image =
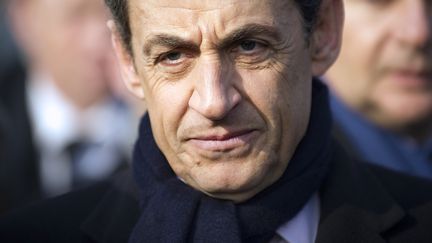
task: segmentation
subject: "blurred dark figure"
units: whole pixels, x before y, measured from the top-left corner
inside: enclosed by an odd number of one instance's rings
[[[25,71],[22,61],[19,57],[17,48],[12,38],[6,16],[6,4],[4,0],[0,6],[0,212],[19,202],[25,202],[38,197],[40,194],[37,182],[37,170],[35,161],[36,154],[31,137],[30,125],[26,109],[25,98]]]
[[[361,158],[388,168],[420,177],[432,178],[432,2],[424,0],[399,0],[383,1],[345,0],[346,18],[341,53],[338,60],[327,73],[328,82],[333,91],[332,108],[340,137],[348,147]]]
[[[1,0],[0,5],[0,74],[4,74],[12,66],[16,66],[20,64],[20,57],[16,46],[14,42],[10,32],[8,20],[6,17],[6,2]],[[3,79],[0,81],[4,81]]]
[[[101,0],[11,0],[8,7],[12,32],[25,57],[25,70],[19,65],[5,65],[0,78],[0,124],[3,128],[1,146],[4,151],[0,166],[0,212],[35,199],[57,195],[101,180],[127,165],[128,155],[134,139],[132,135],[136,124],[135,115],[121,98],[123,90],[110,43],[109,32],[106,23],[108,13]]]

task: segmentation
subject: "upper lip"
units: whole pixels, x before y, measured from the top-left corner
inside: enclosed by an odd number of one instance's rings
[[[432,73],[430,70],[414,69],[399,69],[398,72],[401,73],[413,75],[431,75]]]
[[[427,81],[431,81],[432,79],[432,72],[429,70],[403,69],[399,69],[401,70],[395,70],[397,71],[393,74],[400,75],[403,77],[415,77],[420,78]]]
[[[405,65],[397,66],[397,65],[390,69],[392,70],[400,73],[404,73],[414,75],[431,75],[432,73],[432,66],[422,65]]]

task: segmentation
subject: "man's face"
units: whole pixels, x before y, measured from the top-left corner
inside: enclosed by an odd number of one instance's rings
[[[345,0],[346,18],[341,55],[336,63],[328,73],[329,81],[338,95],[353,108],[363,113],[370,119],[385,127],[392,129],[402,129],[406,126],[424,122],[431,123],[432,113],[432,62],[431,29],[432,7],[431,1],[419,0],[385,0],[381,1],[361,0]]]
[[[18,35],[30,59],[30,64],[38,70],[50,75],[64,94],[79,106],[91,105],[106,95],[108,83],[119,79],[118,71],[110,43],[109,32],[106,27],[106,22],[109,16],[101,0],[17,0],[13,6],[14,21]]]
[[[189,185],[212,196],[239,201],[247,199],[271,184],[281,176],[304,133],[308,124],[311,100],[311,86],[312,68],[310,51],[305,42],[301,16],[291,0],[229,0],[223,1],[129,0],[134,59],[132,67],[122,49],[117,46],[126,79],[137,86],[135,92],[145,97],[155,139],[175,173]]]

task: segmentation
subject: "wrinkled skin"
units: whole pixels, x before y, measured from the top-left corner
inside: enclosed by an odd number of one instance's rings
[[[122,68],[122,74],[131,91],[146,101],[155,139],[175,173],[187,184],[211,196],[236,201],[244,201],[275,182],[285,170],[308,125],[311,101],[311,78],[324,72],[336,57],[339,47],[339,34],[343,17],[323,21],[322,31],[316,31],[317,36],[311,37],[311,45],[307,45],[300,13],[292,1],[278,0],[175,1],[171,0],[146,1],[130,0],[133,57],[126,51],[112,22],[113,40]],[[340,1],[325,1],[335,3],[327,12],[329,16],[333,15],[343,16]],[[312,42],[320,40],[319,44]]]

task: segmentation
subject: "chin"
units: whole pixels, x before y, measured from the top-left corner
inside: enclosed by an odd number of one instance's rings
[[[395,131],[403,132],[410,129],[415,127],[420,128],[425,124],[431,123],[432,119],[432,109],[422,110],[417,109],[413,109],[401,110],[396,110],[384,112],[380,115],[381,118],[376,119],[376,122],[385,129],[389,129]]]
[[[388,107],[387,112],[387,116],[392,120],[399,123],[415,123],[423,120],[428,118],[431,119],[430,117],[432,114],[432,100],[412,100],[414,101],[401,103],[397,104],[398,103],[391,105],[394,107]]]
[[[252,194],[256,187],[260,187],[261,182],[264,178],[259,178],[252,176],[247,176],[240,173],[236,175],[232,175],[232,171],[231,173],[214,173],[207,177],[199,177],[195,178],[194,183],[197,187],[197,189],[211,196],[216,198],[232,200],[237,201],[241,198],[247,197],[247,195]],[[234,172],[237,170],[233,170]]]
[[[194,182],[199,190],[212,197],[239,202],[247,200],[251,198],[264,189],[272,184],[277,179],[272,172],[265,168],[258,168],[258,166],[246,168],[218,168],[221,170],[208,170],[214,172],[205,176],[202,175],[195,178]]]
[[[234,193],[238,193],[247,190],[255,184],[256,178],[244,178],[228,177],[225,175],[215,175],[210,178],[198,178],[197,182],[202,189],[209,193],[214,194]]]

